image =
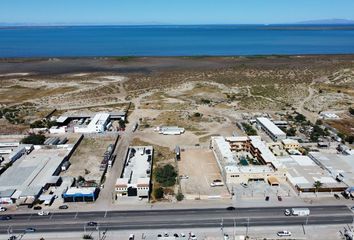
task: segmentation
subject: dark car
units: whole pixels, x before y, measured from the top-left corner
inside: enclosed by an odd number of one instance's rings
[[[265,201],[269,201],[270,197],[268,196],[266,196],[265,199]]]
[[[345,199],[349,199],[349,197],[350,199],[349,194],[346,194],[348,193],[344,191],[340,193],[342,194],[342,195]]]
[[[32,209],[37,210],[41,210],[43,208],[40,206],[36,206]]]
[[[278,201],[282,201],[282,197],[280,196],[276,197],[278,198]]]
[[[339,200],[340,198],[338,194],[334,194],[335,199]]]
[[[35,232],[37,230],[34,228],[26,228],[25,231],[27,233],[31,232]]]
[[[87,226],[97,226],[97,222],[89,222],[88,221]]]
[[[231,210],[229,211],[234,210],[236,209],[236,208],[232,206],[230,206],[225,209],[227,210]]]
[[[68,205],[63,205],[59,206],[59,209],[68,209],[69,208]]]
[[[0,216],[0,220],[10,220],[13,218],[11,216],[5,215],[4,216]]]
[[[162,237],[162,235],[160,234],[158,234],[157,237]]]
[[[180,236],[176,233],[174,233],[173,236],[177,238]]]

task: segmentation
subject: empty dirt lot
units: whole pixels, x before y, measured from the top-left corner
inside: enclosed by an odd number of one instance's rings
[[[193,149],[185,149],[181,153],[181,161],[178,162],[179,174],[182,175],[187,175],[188,179],[180,179],[182,191],[187,199],[194,199],[229,198],[230,196],[225,186],[220,187],[210,187],[210,183],[216,179],[222,179],[221,175],[213,154],[210,149],[204,149],[197,148]]]

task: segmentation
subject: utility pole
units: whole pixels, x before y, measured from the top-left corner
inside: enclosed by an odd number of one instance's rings
[[[248,216],[247,221],[247,225],[246,232],[246,236],[248,236],[249,226],[249,224],[250,220]]]
[[[233,239],[236,240],[236,235],[235,237],[236,231],[236,221],[234,217],[233,221],[234,219],[234,223],[233,234]]]
[[[223,218],[221,220],[221,225],[220,223],[221,227],[222,236],[224,236],[223,225]]]

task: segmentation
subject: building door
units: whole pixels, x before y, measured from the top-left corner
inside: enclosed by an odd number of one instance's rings
[[[129,187],[128,190],[128,196],[137,196],[137,188]]]

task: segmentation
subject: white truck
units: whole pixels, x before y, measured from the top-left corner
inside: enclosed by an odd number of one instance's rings
[[[310,215],[310,210],[307,208],[293,208],[291,209],[286,209],[285,211],[285,215],[288,216],[292,215],[295,216],[306,216]]]

